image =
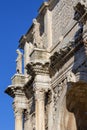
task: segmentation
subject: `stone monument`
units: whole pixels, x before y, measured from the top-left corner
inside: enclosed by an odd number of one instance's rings
[[[19,48],[24,50],[24,55],[23,53],[24,61],[24,73],[22,73],[22,56],[21,52],[17,49],[18,56],[16,61],[17,65],[16,69],[17,73],[12,77],[12,85],[8,86],[5,92],[13,98],[13,106],[15,118],[15,130],[87,130],[87,0],[49,0],[44,2],[39,9],[39,12],[37,18],[33,20],[33,22],[29,30],[25,35],[20,38],[19,43]]]

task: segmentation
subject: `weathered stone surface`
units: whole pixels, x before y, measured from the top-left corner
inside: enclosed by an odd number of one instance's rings
[[[17,74],[14,75],[12,79],[12,85],[8,86],[5,92],[9,95],[14,98],[13,109],[14,107],[15,121],[15,130],[87,130],[87,2],[84,0],[49,0],[43,3],[40,8],[38,17],[34,20],[32,26],[25,35],[21,37],[19,47],[24,50],[24,74],[22,74],[22,64],[19,63],[23,60],[17,58]]]

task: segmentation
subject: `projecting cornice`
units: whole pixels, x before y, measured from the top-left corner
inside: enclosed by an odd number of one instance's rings
[[[16,95],[22,95],[23,97],[24,93],[23,91],[25,82],[25,76],[22,74],[16,74],[11,78],[12,80],[12,85],[9,85],[7,89],[5,90],[5,94],[6,93],[12,97],[14,98]]]
[[[33,77],[38,74],[49,74],[49,63],[48,62],[44,64],[43,64],[39,62],[35,63],[33,63],[27,64],[26,69],[27,69],[27,73]]]
[[[5,90],[5,94],[6,93],[13,98],[17,95],[22,96],[24,96],[25,95],[23,91],[23,86],[19,85],[13,86],[15,85],[12,85],[8,86],[9,87]]]

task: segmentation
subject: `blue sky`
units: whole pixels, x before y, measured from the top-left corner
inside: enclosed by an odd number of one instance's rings
[[[1,44],[0,49],[0,130],[14,130],[14,116],[12,106],[13,99],[4,93],[4,91],[7,87],[7,86],[11,84],[11,78],[15,73],[16,72],[15,69],[16,63],[15,65],[16,55],[16,50],[18,46],[18,42],[21,36],[22,35],[26,33],[32,22],[32,19],[36,17],[37,15],[37,11],[41,4],[44,0],[0,0],[0,46]]]

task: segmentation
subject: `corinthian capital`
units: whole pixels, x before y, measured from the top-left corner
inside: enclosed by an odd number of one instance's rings
[[[44,64],[40,62],[33,63],[33,62],[29,64],[27,64],[26,69],[27,69],[27,73],[31,75],[32,76],[33,76],[37,74],[49,74],[49,63],[44,63]]]
[[[37,100],[44,101],[45,97],[45,91],[41,89],[37,89],[35,92],[35,100]]]
[[[14,116],[17,117],[22,117],[23,115],[23,109],[19,108],[15,108],[14,111]]]

